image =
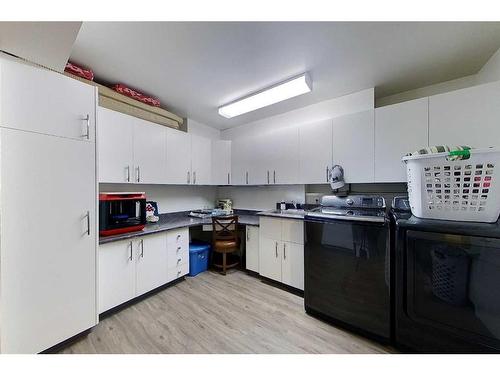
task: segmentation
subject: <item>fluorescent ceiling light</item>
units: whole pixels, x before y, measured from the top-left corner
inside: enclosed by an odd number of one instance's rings
[[[278,84],[274,86],[229,104],[219,107],[218,112],[222,117],[230,118],[265,107],[290,98],[310,92],[312,89],[312,83],[307,73]]]

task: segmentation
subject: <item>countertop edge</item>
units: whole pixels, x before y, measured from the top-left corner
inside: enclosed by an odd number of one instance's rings
[[[261,211],[263,212],[259,212],[255,215],[265,217],[274,217],[288,219],[300,220],[304,220],[304,215],[298,214],[293,214],[279,213],[267,211]]]
[[[178,218],[172,217],[171,221],[155,228],[154,226],[160,224],[148,224],[144,230],[135,232],[126,233],[114,236],[104,237],[99,237],[98,244],[102,245],[114,242],[129,240],[135,238],[176,229],[207,225],[211,225],[211,218],[202,218],[190,217],[186,215],[184,216],[179,216]],[[250,214],[246,213],[243,213],[239,216],[243,219],[238,223],[241,225],[259,226],[257,214],[255,213]],[[256,221],[252,220],[249,220],[248,216],[255,216]]]

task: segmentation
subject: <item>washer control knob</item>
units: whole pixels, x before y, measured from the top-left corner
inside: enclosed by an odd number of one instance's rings
[[[350,198],[349,197],[346,201],[346,203],[347,205],[352,206],[354,203],[354,201]]]

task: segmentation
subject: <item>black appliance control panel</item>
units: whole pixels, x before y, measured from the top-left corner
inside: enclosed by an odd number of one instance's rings
[[[325,207],[348,208],[354,208],[377,209],[386,209],[385,199],[381,196],[371,195],[359,195],[339,196],[329,195],[327,196],[323,196],[321,200],[321,206]]]

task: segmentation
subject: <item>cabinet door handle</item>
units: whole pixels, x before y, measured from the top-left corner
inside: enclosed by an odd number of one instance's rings
[[[196,184],[196,171],[194,171],[193,174],[193,184]]]
[[[187,174],[187,183],[190,184],[190,171],[188,171]]]
[[[182,260],[183,259],[179,258],[177,260],[177,264],[179,264]]]
[[[275,242],[275,257],[278,258],[278,244],[279,243]]]
[[[86,120],[86,133],[82,135],[83,138],[90,139],[90,116],[88,113],[84,119],[85,122]]]
[[[137,182],[140,182],[141,178],[140,170],[140,166],[138,166],[136,167],[137,173]]]
[[[284,254],[284,259],[286,259],[286,243],[283,244]]]
[[[329,182],[329,168],[327,165],[326,170],[326,182]]]
[[[181,236],[179,233],[176,238],[176,241],[180,241],[178,240],[182,237]]]
[[[129,261],[132,261],[133,259],[133,243],[131,240],[129,243],[130,250]]]
[[[248,184],[248,170],[246,173],[246,184]]]
[[[127,176],[126,178],[127,182],[130,182],[130,166],[126,166],[125,168],[127,172]]]
[[[230,185],[230,173],[228,173],[227,176],[227,184]]]
[[[180,245],[179,248],[178,246],[176,252],[178,253],[181,249]]]
[[[91,235],[90,226],[91,225],[90,220],[90,211],[87,211],[86,216],[85,214],[86,218],[87,226],[86,234],[89,236]]]
[[[267,182],[269,185],[270,181],[270,173],[268,169],[267,174]]]
[[[274,169],[273,174],[273,181],[275,185],[276,183],[276,172]]]
[[[144,243],[142,238],[140,242],[141,246],[141,255],[140,253],[141,258],[144,258]]]
[[[248,228],[247,231],[247,242],[250,238],[250,234]]]

